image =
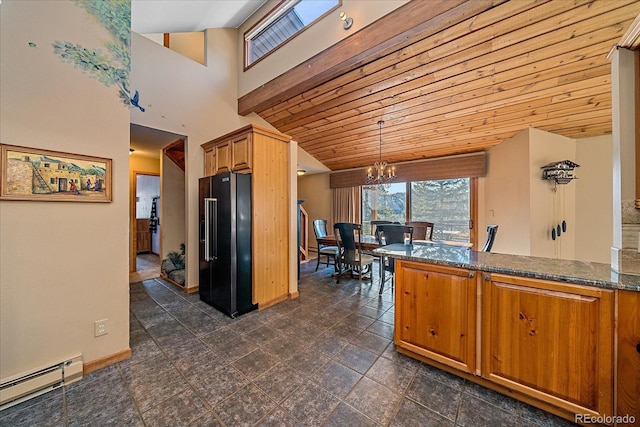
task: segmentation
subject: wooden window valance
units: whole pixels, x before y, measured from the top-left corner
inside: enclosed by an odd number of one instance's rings
[[[412,162],[400,163],[393,164],[396,169],[396,182],[435,180],[462,178],[471,178],[482,177],[486,175],[486,152],[480,152],[467,155],[451,156]],[[366,168],[361,168],[344,171],[332,172],[330,175],[330,188],[335,188],[361,186],[366,184]]]

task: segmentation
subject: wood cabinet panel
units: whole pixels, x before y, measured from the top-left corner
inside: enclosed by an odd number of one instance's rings
[[[270,305],[288,297],[289,285],[289,205],[288,145],[282,141],[260,133],[253,133],[254,154],[252,171],[253,177],[253,220],[254,227],[253,242],[253,253],[264,254],[260,257],[254,257],[253,269],[254,273],[254,283],[261,285],[254,287],[254,302],[264,305]]]
[[[220,173],[226,172],[231,170],[232,165],[231,152],[231,142],[227,142],[216,146],[215,151],[216,167],[215,165],[214,175]]]
[[[575,413],[612,414],[613,386],[613,291],[495,274],[484,278],[482,289],[482,376],[496,383],[520,391]]]
[[[632,415],[636,422],[640,422],[640,292],[618,291],[618,317],[617,382],[617,415],[622,416],[629,415],[627,422]],[[619,426],[634,425],[627,423],[618,423]]]
[[[214,147],[208,150],[205,150],[204,159],[204,176],[210,176],[215,175],[216,161],[215,151]]]
[[[234,139],[231,141],[232,147],[232,170],[238,172],[251,170],[252,166],[252,134],[247,134]]]
[[[149,230],[150,219],[136,219],[136,253],[143,253],[151,251],[151,234]]]
[[[396,260],[396,285],[395,332],[394,340],[396,345],[458,369],[468,372],[473,372],[475,368],[476,295],[476,280],[470,272],[462,269],[446,268],[418,263]]]

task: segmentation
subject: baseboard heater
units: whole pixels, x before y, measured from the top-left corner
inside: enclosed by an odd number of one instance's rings
[[[0,384],[0,411],[32,398],[53,390],[81,379],[83,375],[83,369],[82,356],[78,355],[54,364],[17,375],[3,380]]]

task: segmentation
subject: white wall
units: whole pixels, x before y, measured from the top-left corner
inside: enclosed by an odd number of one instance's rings
[[[313,229],[313,220],[318,219],[325,219],[330,222],[331,218],[332,204],[332,195],[329,187],[330,173],[323,173],[321,174],[306,175],[298,178],[298,199],[304,199],[305,201],[302,205],[308,214],[309,218],[308,230],[307,231],[309,238],[309,246],[315,250],[318,248]],[[332,227],[332,224],[327,224],[328,228]],[[329,231],[330,235],[333,232]]]
[[[108,87],[55,57],[51,44],[55,41],[68,41],[92,48],[104,49],[102,42],[111,36],[81,8],[69,1],[34,1],[2,1],[0,13],[0,139],[2,143],[109,158],[113,161],[113,203],[0,201],[0,379],[81,353],[85,362],[127,351],[129,344],[128,226],[129,222],[129,109],[119,100],[117,87]],[[94,321],[107,318],[109,334],[94,338]]]
[[[487,172],[485,177],[479,179],[479,226],[478,238],[480,248],[486,239],[486,227],[490,224],[497,224],[499,228],[492,251],[495,252],[528,255],[530,248],[530,230],[529,223],[530,219],[529,200],[530,196],[529,179],[528,145],[529,131],[525,130],[489,150]]]
[[[185,173],[171,160],[167,156],[163,154],[161,161],[162,178],[161,183],[161,213],[163,230],[161,240],[161,258],[166,258],[168,252],[175,251],[180,252],[180,245],[186,242],[186,230],[187,226],[185,216],[187,202],[185,196]]]
[[[576,259],[596,262],[609,263],[611,255],[610,250],[613,240],[613,194],[612,155],[613,147],[611,135],[576,140],[576,162],[582,166],[575,172],[579,179],[575,180],[576,186],[576,223],[575,248]]]
[[[530,212],[529,218],[530,236],[530,255],[550,258],[575,259],[575,238],[576,234],[575,217],[575,201],[576,181],[555,186],[551,182],[542,179],[542,166],[556,161],[569,160],[576,163],[576,144],[574,139],[536,129],[529,128],[529,152]],[[551,230],[561,224],[563,220],[567,222],[567,232],[553,240]],[[574,174],[584,170],[577,169]]]
[[[241,73],[238,83],[238,95],[242,96],[263,84],[277,77],[281,74],[314,56],[408,2],[408,0],[343,0],[342,7],[337,9],[302,32],[280,49],[274,51],[270,55],[243,72],[243,52],[244,46],[243,35],[247,31],[278,4],[281,0],[270,0],[240,26],[237,36],[237,67]],[[345,11],[353,20],[353,26],[348,30],[344,30],[343,23],[339,18],[340,11]]]
[[[237,114],[237,29],[208,29],[206,33],[206,67],[196,63],[137,34],[132,34],[132,88],[139,90],[141,105],[147,109],[144,113],[136,109],[131,111],[131,122],[145,126],[187,136],[185,147],[186,208],[185,212],[186,230],[186,287],[196,287],[198,282],[198,180],[204,173],[204,158],[201,144],[251,123],[273,129],[270,125],[255,114],[243,117]],[[296,216],[292,215],[291,229],[296,231]],[[295,159],[292,159],[292,177],[295,181]],[[297,253],[291,253],[291,263],[296,264]],[[296,197],[291,196],[292,209],[296,208]],[[291,286],[297,289],[294,275]],[[163,247],[164,252],[173,249]],[[165,219],[164,231],[168,229]]]
[[[479,241],[484,241],[486,224],[499,224],[499,230],[492,252],[609,263],[612,238],[612,141],[610,136],[577,140],[531,128],[521,132],[489,150],[487,176],[479,179]],[[573,172],[578,178],[567,184],[557,185],[555,193],[553,184],[542,179],[541,167],[553,161],[569,160],[582,165]],[[551,230],[561,224],[564,219],[568,230],[554,241],[551,236]]]
[[[153,204],[153,198],[160,196],[160,180],[159,176],[147,175],[138,175],[136,185],[136,218],[146,219],[150,218]]]

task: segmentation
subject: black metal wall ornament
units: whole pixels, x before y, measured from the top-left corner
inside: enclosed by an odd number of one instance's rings
[[[554,191],[557,191],[557,184],[566,184],[577,178],[573,173],[574,169],[581,166],[580,165],[569,160],[558,161],[550,163],[541,167],[542,171],[542,179],[552,181],[554,182]]]
[[[553,182],[554,185],[552,189],[553,193],[557,193],[557,184],[567,184],[577,178],[573,173],[574,169],[580,167],[580,165],[569,160],[561,160],[563,161],[552,162],[541,167],[542,171],[542,179]],[[554,241],[567,231],[567,224],[565,219],[562,219],[561,223],[551,227],[551,237]],[[554,195],[554,217],[558,217],[556,210],[556,195]],[[564,216],[564,200],[560,200],[562,205],[560,208],[562,216]],[[562,198],[565,196],[562,193]]]

